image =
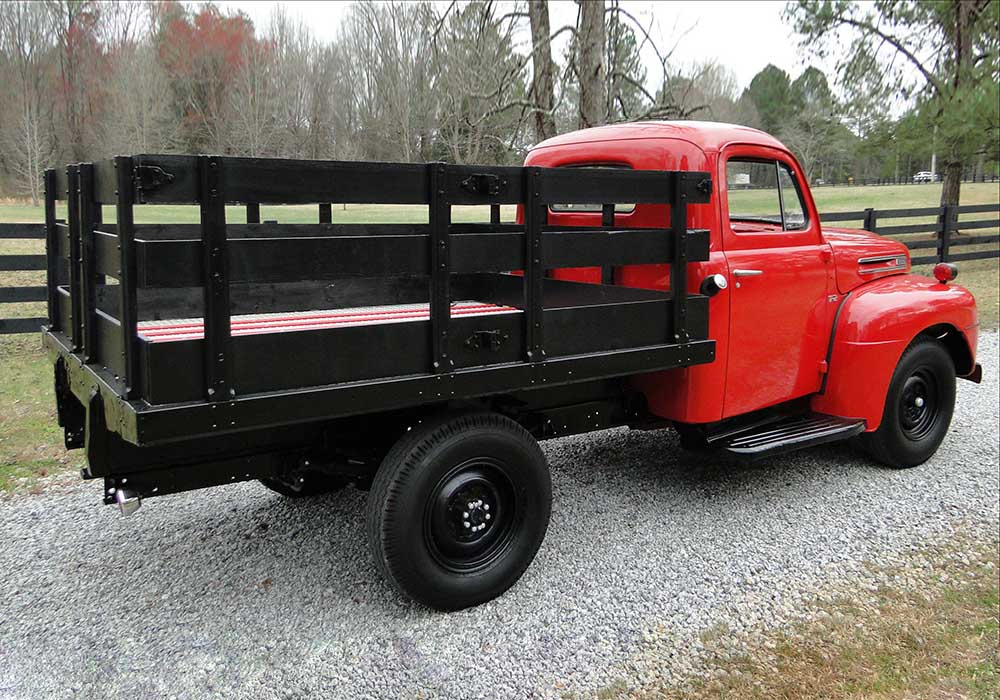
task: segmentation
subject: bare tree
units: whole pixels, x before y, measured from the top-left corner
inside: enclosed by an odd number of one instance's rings
[[[102,7],[91,0],[46,0],[58,51],[59,83],[55,93],[61,120],[60,138],[65,151],[63,155],[74,161],[86,160],[89,145],[93,141],[90,129],[103,94],[103,86],[99,80],[102,54],[97,35]]]
[[[159,63],[155,47],[148,40],[141,43],[122,46],[111,55],[103,113],[97,129],[97,144],[91,151],[94,158],[102,158],[117,154],[165,151],[176,141],[178,134],[178,123],[172,111],[167,77]]]
[[[280,103],[277,98],[276,63],[272,47],[261,42],[247,43],[243,48],[243,59],[238,72],[226,94],[227,103],[221,119],[213,125],[217,132],[214,141],[223,145],[227,153],[256,157],[276,155],[277,138],[280,130],[278,116]]]
[[[578,26],[576,40],[576,70],[579,82],[579,128],[587,128],[605,123],[607,117],[606,108],[607,101],[606,92],[604,57],[605,37],[605,6],[603,0],[578,0]]]
[[[0,49],[10,62],[15,80],[13,105],[9,108],[10,121],[2,128],[4,159],[5,165],[15,174],[21,192],[30,196],[33,204],[37,205],[42,193],[42,172],[53,156],[54,144],[51,131],[51,104],[46,95],[46,54],[52,50],[53,40],[47,10],[43,5],[27,2],[6,3],[0,17]]]
[[[517,108],[526,102],[527,93],[524,77],[527,57],[517,55],[513,50],[516,25],[514,15],[498,15],[496,3],[470,3],[456,8],[440,19],[435,48],[434,78],[439,105],[438,120],[438,136],[447,145],[449,159],[459,162],[476,162],[484,160],[506,160],[518,145],[527,116],[525,110]]]
[[[536,140],[540,142],[557,134],[553,111],[555,107],[554,87],[555,67],[551,53],[550,23],[547,0],[528,0],[528,10],[532,42],[532,74],[531,97],[534,102],[534,127]]]
[[[96,131],[96,145],[90,149],[94,158],[102,158],[117,154],[168,150],[178,135],[178,125],[171,112],[168,80],[153,44],[149,39],[153,29],[152,7],[146,3],[121,2],[102,6],[102,23],[97,27],[106,51],[107,64],[105,99]]]
[[[359,128],[356,135],[366,157],[379,159],[398,158],[409,161],[426,158],[430,152],[428,129],[434,118],[434,88],[431,78],[433,16],[431,7],[424,4],[359,2],[354,5],[343,26],[340,41],[347,55],[366,59],[351,61],[348,67],[350,93],[344,97],[351,100]]]

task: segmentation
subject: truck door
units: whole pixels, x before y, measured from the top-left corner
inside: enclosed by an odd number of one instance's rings
[[[730,335],[724,417],[738,415],[813,393],[820,387],[829,331],[832,304],[832,252],[823,240],[814,206],[802,182],[798,166],[782,151],[758,147],[729,147],[719,161],[721,221],[725,254],[730,274]]]

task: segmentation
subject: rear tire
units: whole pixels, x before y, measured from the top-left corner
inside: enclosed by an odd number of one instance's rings
[[[547,464],[535,439],[513,420],[490,412],[437,417],[413,428],[402,437],[385,457],[376,475],[368,500],[368,537],[375,561],[382,574],[399,590],[422,604],[441,610],[457,610],[492,600],[513,585],[530,565],[547,531],[551,502],[551,483]]]
[[[859,442],[863,449],[878,461],[888,466],[901,469],[918,466],[928,460],[937,450],[948,431],[954,409],[956,374],[954,364],[947,350],[938,341],[928,338],[920,338],[905,350],[893,374],[887,395],[881,423],[877,430],[859,436]]]

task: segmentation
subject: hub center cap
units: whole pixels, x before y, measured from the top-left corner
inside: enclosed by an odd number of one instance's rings
[[[931,431],[937,420],[939,413],[937,400],[938,392],[933,373],[925,368],[920,368],[909,377],[904,384],[900,404],[900,426],[905,436],[912,440],[921,440]]]
[[[478,499],[474,501],[467,501],[466,508],[462,513],[463,527],[472,532],[478,532],[486,529],[488,523],[492,518],[490,511],[491,505],[483,499]]]
[[[434,555],[444,567],[454,570],[472,570],[484,566],[502,553],[509,546],[516,521],[512,516],[517,512],[513,487],[501,464],[487,457],[473,459],[457,466],[440,481],[425,516],[425,532]]]

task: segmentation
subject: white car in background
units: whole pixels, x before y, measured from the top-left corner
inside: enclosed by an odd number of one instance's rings
[[[935,173],[928,171],[920,171],[913,176],[913,183],[927,183],[939,181],[939,176]]]

